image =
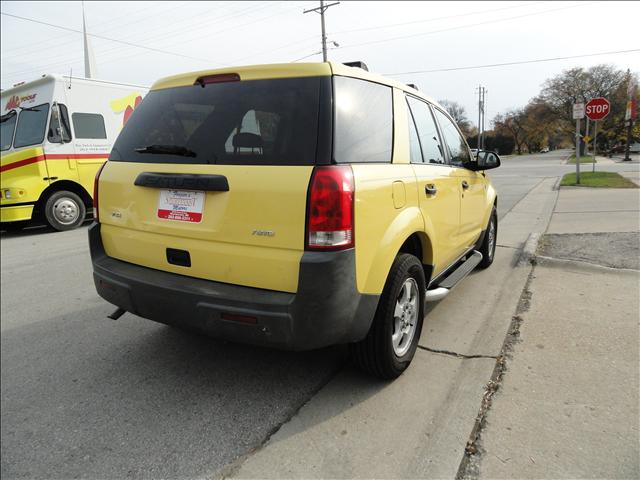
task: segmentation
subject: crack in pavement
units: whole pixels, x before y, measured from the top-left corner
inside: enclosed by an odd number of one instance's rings
[[[484,355],[480,354],[474,355],[468,355],[446,350],[435,349],[419,345],[418,344],[417,348],[433,353],[446,355],[464,359],[475,359],[479,358],[492,359],[496,360],[499,356]]]
[[[521,247],[517,247],[506,245],[496,244],[496,247],[505,248],[507,248],[517,250],[521,250]]]

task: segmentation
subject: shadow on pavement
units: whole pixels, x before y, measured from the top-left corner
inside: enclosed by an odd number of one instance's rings
[[[340,347],[301,353],[285,352],[221,342],[154,323],[128,314],[117,322],[104,319],[109,307],[101,305],[44,321],[4,330],[2,336],[2,477],[7,478],[132,478],[190,478],[213,474],[242,454],[256,447],[328,381],[345,364],[346,350]]]

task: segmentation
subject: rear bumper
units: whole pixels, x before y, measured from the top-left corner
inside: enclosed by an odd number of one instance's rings
[[[136,315],[165,324],[188,327],[214,337],[234,341],[294,350],[306,350],[361,340],[367,334],[379,300],[379,295],[362,295],[356,289],[355,254],[353,249],[339,252],[305,252],[301,260],[297,293],[277,292],[205,280],[147,268],[121,261],[107,256],[102,243],[99,224],[94,223],[89,230],[89,239],[96,290],[105,300]],[[222,314],[247,316],[257,319],[255,324],[223,319]]]

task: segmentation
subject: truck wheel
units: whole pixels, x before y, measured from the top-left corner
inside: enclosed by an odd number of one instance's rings
[[[393,379],[399,376],[409,365],[416,351],[422,328],[424,313],[425,278],[422,264],[415,256],[408,254],[400,254],[395,259],[388,277],[371,327],[366,337],[361,341],[350,345],[351,358],[359,368],[382,379]]]
[[[59,231],[71,230],[76,228],[84,221],[86,214],[86,208],[81,198],[73,192],[65,191],[59,191],[52,194],[47,200],[45,204],[45,218],[50,226]]]
[[[488,267],[492,264],[494,259],[497,240],[498,225],[497,212],[494,205],[483,241],[479,249],[483,256],[482,261],[479,263],[478,268],[484,269]]]

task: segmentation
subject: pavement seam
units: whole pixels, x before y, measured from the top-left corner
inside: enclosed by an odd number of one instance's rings
[[[623,212],[627,213],[631,212],[632,213],[640,211],[639,209],[634,209],[632,210],[615,210],[593,211],[555,211],[552,213],[557,214],[585,214],[602,213],[606,213]]]
[[[420,345],[416,346],[422,350],[424,350],[432,353],[445,355],[463,359],[498,359],[497,355],[491,356],[493,355],[489,355],[477,354],[471,355],[463,354],[447,350],[435,349],[427,347]]]
[[[507,211],[502,214],[502,218],[503,218],[516,208],[529,194],[533,190],[539,186],[544,181],[549,178],[556,178],[554,177],[539,177],[541,178],[539,182],[538,182],[529,189],[513,206]]]
[[[308,398],[298,406],[291,409],[281,422],[270,430],[266,434],[260,442],[252,448],[239,456],[234,460],[218,471],[207,478],[224,480],[234,476],[241,468],[245,461],[264,448],[270,440],[283,426],[291,421],[310,401],[339,374],[349,362],[348,359],[337,364],[335,369],[327,374],[327,376],[318,384],[317,388],[310,392]]]
[[[541,255],[536,255],[535,258],[536,262],[540,262],[540,261],[551,264],[557,264],[566,265],[579,264],[576,266],[587,266],[602,269],[609,271],[621,272],[629,272],[636,273],[640,272],[640,270],[636,269],[619,267],[612,267],[599,264],[582,260],[561,258],[545,256]]]

